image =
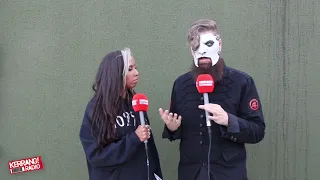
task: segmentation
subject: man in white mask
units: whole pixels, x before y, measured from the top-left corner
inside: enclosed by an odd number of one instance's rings
[[[221,53],[222,45],[222,41],[218,32],[218,30],[215,24],[211,24],[212,28],[210,29],[206,28],[205,29],[203,25],[199,26],[195,25],[190,28],[188,36],[188,40],[190,48],[191,54],[192,54],[194,63],[193,63],[191,72],[195,78],[200,74],[211,74],[216,81],[221,80],[223,74],[224,60],[220,57]],[[204,25],[208,27],[211,25]]]
[[[258,143],[264,138],[265,130],[264,118],[258,93],[254,81],[251,76],[245,73],[226,66],[221,56],[222,41],[220,37],[216,23],[211,20],[204,19],[194,23],[189,30],[188,36],[188,40],[193,60],[191,71],[179,76],[174,82],[171,97],[170,109],[164,111],[161,107],[158,112],[165,124],[163,134],[163,138],[167,138],[171,141],[180,139],[180,159],[178,169],[178,180],[247,180],[246,159],[246,153],[245,144],[249,143],[253,144]],[[203,96],[198,93],[195,83],[196,79],[199,74],[210,74],[214,77],[215,88],[213,92],[208,94],[209,98],[209,104],[204,105]],[[211,123],[211,141],[209,141],[205,113],[204,109],[209,112]]]
[[[212,66],[213,66],[218,62],[221,49],[221,41],[218,35],[213,35],[215,34],[209,31],[210,32],[204,32],[199,35],[199,45],[196,47],[191,47],[191,51],[194,58],[194,63],[196,67],[199,67],[199,60],[201,66],[201,63],[210,63],[210,61]]]

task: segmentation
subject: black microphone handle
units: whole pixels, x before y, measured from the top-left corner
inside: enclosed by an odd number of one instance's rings
[[[147,165],[148,173],[147,171],[148,179],[149,180],[150,176],[150,169],[149,158],[148,147],[147,142],[148,144],[148,140],[146,140],[144,141],[146,154],[147,158],[146,156],[147,160]],[[141,125],[145,125],[144,115],[143,111],[139,111],[140,121]]]
[[[211,122],[209,118],[208,119],[209,114],[206,110],[205,112],[206,118],[206,122],[208,130],[209,140],[208,158],[208,180],[212,179],[211,178],[210,171],[210,165],[211,147],[212,136],[211,132],[212,134],[211,129]],[[209,104],[209,102],[208,93],[203,93],[204,100],[204,104]]]

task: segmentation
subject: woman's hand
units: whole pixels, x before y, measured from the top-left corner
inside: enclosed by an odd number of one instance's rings
[[[150,134],[150,129],[149,125],[139,125],[135,132],[139,138],[141,142],[143,142],[148,139],[150,138],[151,132]]]

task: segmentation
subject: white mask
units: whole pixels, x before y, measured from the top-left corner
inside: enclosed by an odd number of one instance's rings
[[[220,49],[218,37],[213,35],[212,33],[204,33],[206,34],[201,34],[200,37],[199,48],[195,51],[194,51],[191,49],[192,54],[194,58],[194,60],[195,66],[199,67],[198,64],[198,59],[202,57],[206,57],[211,59],[212,63],[212,67],[213,66],[218,62],[219,58],[219,53]]]

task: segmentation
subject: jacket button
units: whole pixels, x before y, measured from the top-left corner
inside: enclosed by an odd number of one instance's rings
[[[200,100],[203,101],[203,97],[201,97]]]
[[[204,125],[201,123],[200,126],[201,127]]]
[[[201,118],[205,117],[201,114],[200,117]]]
[[[200,132],[200,136],[201,135],[204,133]]]
[[[202,144],[202,141],[200,141],[200,144]]]

